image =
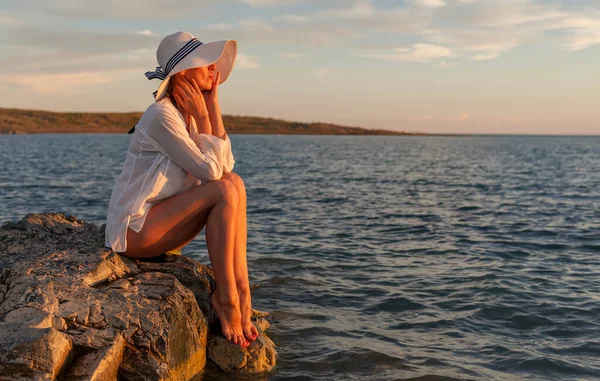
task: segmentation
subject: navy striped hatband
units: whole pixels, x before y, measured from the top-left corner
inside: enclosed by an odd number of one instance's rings
[[[176,54],[171,57],[167,63],[165,68],[158,66],[155,71],[149,71],[145,73],[146,77],[150,80],[157,78],[163,80],[168,76],[171,70],[184,58],[196,48],[203,44],[203,43],[196,38],[193,38],[184,45]]]

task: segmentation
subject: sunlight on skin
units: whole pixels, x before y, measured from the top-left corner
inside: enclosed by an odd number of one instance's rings
[[[190,116],[195,119],[199,132],[212,134],[225,140],[226,135],[218,102],[218,84],[220,77],[215,65],[211,65],[190,69],[181,72],[172,77],[171,90],[174,98],[178,100],[177,107],[189,123]],[[258,331],[251,321],[251,300],[246,255],[247,228],[246,215],[246,194],[243,180],[235,173],[224,173],[222,178],[231,181],[237,190],[238,200],[236,211],[236,217],[233,249],[234,253],[233,274],[228,274],[227,279],[235,278],[235,283],[239,300],[239,307],[241,314],[241,325],[245,338],[232,337],[233,341],[245,347],[258,337]],[[220,302],[221,293],[217,290],[211,300],[221,319],[227,319],[226,316],[231,315],[226,313],[224,304]],[[231,329],[229,322],[223,322],[225,336]],[[208,241],[210,237],[208,228],[206,232]]]

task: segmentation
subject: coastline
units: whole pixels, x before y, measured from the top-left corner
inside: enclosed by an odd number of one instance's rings
[[[93,113],[53,112],[47,111],[0,108],[0,134],[18,135],[29,134],[78,133],[125,133],[138,121],[142,114],[141,112],[111,113]],[[265,134],[298,135],[384,135],[407,136],[425,136],[429,134],[417,132],[395,131],[380,129],[370,129],[352,126],[344,126],[330,123],[316,122],[311,123],[290,121],[272,118],[248,116],[228,115],[223,115],[223,121],[227,128],[227,132],[231,134]]]

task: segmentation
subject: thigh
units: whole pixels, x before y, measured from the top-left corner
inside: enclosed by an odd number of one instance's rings
[[[147,258],[160,255],[166,251],[183,246],[188,243],[201,232],[205,225],[210,211],[219,200],[219,186],[218,180],[206,183],[170,197],[152,206],[149,210],[142,228],[139,233],[128,228],[127,237],[127,251],[121,254],[133,258]]]

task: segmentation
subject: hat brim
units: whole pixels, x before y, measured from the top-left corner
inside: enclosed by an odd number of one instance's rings
[[[171,70],[169,74],[161,83],[158,88],[155,100],[158,101],[166,96],[170,77],[183,70],[210,65],[214,63],[216,67],[216,71],[220,72],[220,79],[219,84],[224,83],[229,76],[233,68],[237,54],[237,40],[222,40],[203,44],[198,47],[191,52],[184,58]]]

